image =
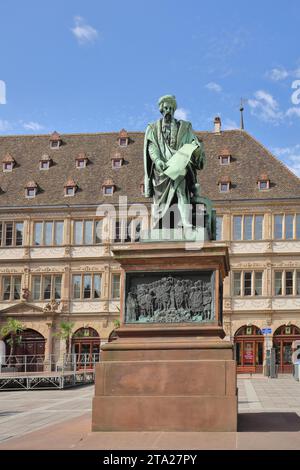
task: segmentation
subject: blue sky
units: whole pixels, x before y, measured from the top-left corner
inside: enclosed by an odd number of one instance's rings
[[[55,129],[61,133],[115,131],[124,127],[129,130],[143,130],[149,121],[155,120],[158,116],[156,105],[158,97],[167,93],[176,94],[179,108],[178,116],[190,120],[196,130],[212,130],[214,116],[220,115],[224,129],[239,127],[239,98],[245,99],[245,128],[300,175],[300,0],[289,0],[283,3],[269,0],[246,2],[231,0],[198,1],[144,0],[111,1],[93,0],[0,0],[0,134],[50,133]]]

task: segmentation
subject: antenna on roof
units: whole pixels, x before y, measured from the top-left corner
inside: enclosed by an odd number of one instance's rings
[[[242,98],[241,97],[240,106],[240,115],[241,113],[240,122],[240,126],[241,130],[244,130],[244,114],[243,116],[244,108],[244,104],[245,100]]]

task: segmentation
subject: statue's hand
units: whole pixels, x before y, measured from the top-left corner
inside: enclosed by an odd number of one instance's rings
[[[157,171],[162,172],[165,168],[165,164],[162,160],[158,159],[155,162],[155,167]]]

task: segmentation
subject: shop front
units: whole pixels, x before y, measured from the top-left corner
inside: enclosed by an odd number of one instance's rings
[[[235,355],[237,363],[237,373],[263,373],[264,347],[264,339],[259,328],[253,325],[245,325],[237,331],[234,338],[235,350]]]

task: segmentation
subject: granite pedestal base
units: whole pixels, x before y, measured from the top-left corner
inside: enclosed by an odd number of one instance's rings
[[[121,327],[117,329],[117,339],[102,346],[101,361],[96,368],[96,384],[93,405],[92,431],[227,431],[234,432],[237,428],[237,405],[236,364],[233,358],[233,344],[223,340],[225,334],[222,327],[222,284],[229,271],[228,249],[225,245],[208,243],[200,250],[188,251],[183,243],[161,243],[141,243],[134,246],[116,247],[113,252],[122,269],[121,294]],[[146,323],[132,321],[132,316],[126,318],[126,296],[131,277],[145,281],[145,273],[153,275],[156,280],[158,272],[163,277],[170,275],[185,277],[187,272],[197,274],[204,279],[204,273],[211,272],[211,317],[200,322]]]
[[[129,338],[125,336],[133,332],[125,327],[119,333],[122,337],[104,347],[102,362],[97,365],[95,395],[93,403],[93,431],[237,431],[237,407],[236,364],[232,357],[232,344],[214,336],[197,337],[196,328],[169,328],[169,336],[163,338],[154,328],[147,332],[147,340],[140,330],[139,336]],[[188,331],[196,336],[186,335]]]

